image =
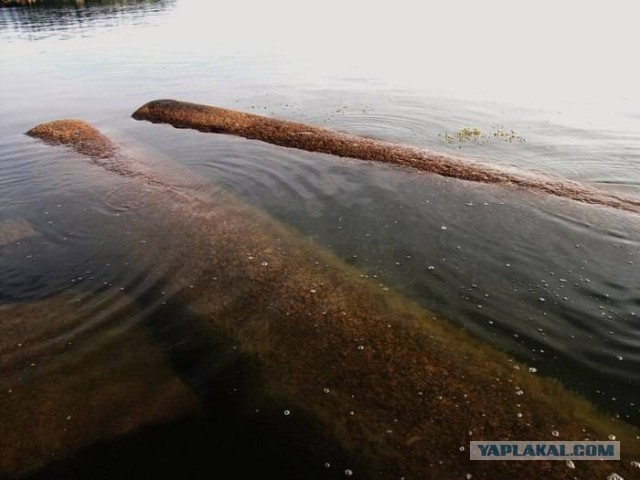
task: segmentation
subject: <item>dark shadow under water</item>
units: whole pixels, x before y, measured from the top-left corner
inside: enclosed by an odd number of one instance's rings
[[[298,413],[288,418],[263,386],[254,360],[238,352],[231,340],[217,333],[177,302],[169,301],[160,311],[156,311],[143,322],[161,350],[166,353],[175,372],[197,394],[202,406],[203,414],[166,424],[152,425],[118,439],[92,445],[69,457],[25,478],[43,479],[185,478],[259,478],[270,472],[281,478],[342,478],[346,468],[358,469],[351,458],[318,430],[317,422]],[[156,298],[159,291],[149,291],[149,298]],[[145,298],[138,298],[143,310]]]

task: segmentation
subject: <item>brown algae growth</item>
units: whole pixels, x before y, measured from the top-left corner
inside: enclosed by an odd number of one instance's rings
[[[190,252],[182,259],[183,268],[172,277],[176,298],[205,323],[234,339],[242,352],[256,361],[267,390],[282,407],[282,415],[295,421],[297,416],[311,417],[328,437],[351,454],[362,478],[553,478],[577,475],[583,478],[605,478],[614,472],[630,479],[635,471],[631,463],[640,457],[639,429],[602,413],[555,381],[532,374],[523,366],[391,291],[384,291],[329,252],[230,195],[222,194],[190,201],[159,188],[145,191],[140,213],[163,219],[159,226]],[[470,462],[468,450],[469,440],[550,440],[606,439],[613,434],[622,442],[622,462],[576,462],[574,471],[563,462]]]
[[[112,158],[117,154],[118,150],[116,145],[111,142],[111,140],[102,134],[90,125],[83,121],[74,119],[64,119],[41,124],[28,131],[27,135],[43,139],[51,144],[58,144],[70,146],[79,153],[92,157],[99,158]]]
[[[108,171],[128,177],[143,177],[146,183],[169,188],[153,176],[141,162],[133,163],[128,162],[125,155],[121,152],[119,146],[114,143],[107,137],[86,122],[75,119],[62,119],[40,124],[25,133],[30,136],[38,138],[51,145],[61,145],[69,147],[78,153],[88,157]]]
[[[82,305],[91,299],[87,296],[65,294],[33,302],[0,305],[0,324],[2,331],[0,338],[0,466],[0,478],[16,478],[36,471],[52,462],[61,461],[94,444],[118,438],[147,426],[159,424],[199,414],[200,406],[198,398],[175,374],[164,353],[154,345],[153,340],[143,328],[133,328],[118,342],[109,342],[98,346],[68,333],[92,319],[82,314]],[[111,300],[119,304],[123,315],[135,314],[135,304],[121,294]]]
[[[22,219],[8,219],[6,220],[0,221],[0,247],[11,244],[18,243],[26,238],[38,235],[38,233],[33,229],[29,223]]]
[[[587,203],[607,206],[640,213],[640,199],[625,197],[562,179],[557,179],[499,168],[458,157],[361,137],[313,126],[216,107],[173,100],[156,100],[143,105],[132,114],[133,118],[158,123],[166,123],[178,128],[189,128],[205,132],[229,134],[286,147],[364,160],[395,164],[462,180],[510,185],[567,198]]]

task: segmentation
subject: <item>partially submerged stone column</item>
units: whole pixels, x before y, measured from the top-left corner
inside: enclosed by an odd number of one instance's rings
[[[177,128],[188,128],[211,133],[229,134],[286,147],[370,161],[395,164],[462,180],[509,185],[588,203],[612,207],[640,213],[640,199],[615,194],[566,180],[535,175],[520,171],[508,170],[454,156],[361,137],[314,126],[282,120],[211,106],[164,99],[152,101],[142,106],[131,115],[134,119],[169,124]]]

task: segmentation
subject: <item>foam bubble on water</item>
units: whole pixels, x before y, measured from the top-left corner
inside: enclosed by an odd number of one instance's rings
[[[560,431],[554,430],[551,432],[552,436],[557,437],[559,437],[560,433],[558,432]]]
[[[289,411],[291,410],[286,409],[288,410],[284,410],[283,414],[286,416],[289,416],[291,412]]]
[[[566,465],[571,469],[575,469],[575,465],[573,461],[571,460],[566,460]]]
[[[347,476],[351,476],[353,475],[353,471],[350,469],[346,469],[344,472],[345,475]]]
[[[634,467],[640,469],[640,461],[633,461],[629,464]]]
[[[616,436],[612,434],[611,433],[608,437],[609,440],[614,441],[616,440]]]
[[[613,472],[607,476],[607,480],[624,480],[624,478],[618,474],[614,472]]]

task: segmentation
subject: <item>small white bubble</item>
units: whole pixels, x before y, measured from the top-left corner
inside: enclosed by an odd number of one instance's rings
[[[614,472],[607,476],[607,480],[624,480],[624,478],[618,474]]]
[[[264,261],[262,263],[261,261],[261,266],[265,267],[268,266],[268,262]]]
[[[517,418],[522,418],[523,416],[523,414],[519,412],[517,414]]]
[[[323,392],[326,394],[330,393],[330,389],[329,388],[325,388],[324,387]]]
[[[555,430],[551,432],[552,436],[557,437],[559,437],[560,433],[556,430]]]
[[[286,409],[288,410],[284,410],[284,412],[283,412],[285,416],[289,416],[291,412],[289,411],[291,410]]]
[[[569,460],[566,460],[566,465],[571,469],[575,469],[575,465],[573,461]]]
[[[609,436],[608,434],[608,439],[612,441],[615,441],[616,440],[616,436],[612,434],[610,434]]]
[[[625,359],[620,355],[618,355],[616,356],[617,360],[621,361]]]
[[[631,467],[632,466],[636,468],[639,468],[640,470],[640,462],[638,461],[632,461],[631,463]]]
[[[529,367],[528,371],[531,373],[535,373],[537,372],[537,368],[533,367]]]
[[[314,294],[315,293],[318,291],[315,289],[310,289],[310,293]]]
[[[350,469],[346,469],[344,472],[345,475],[347,476],[351,476],[353,475],[353,471]]]
[[[460,446],[459,449],[461,452],[465,451],[465,447],[464,446]]]
[[[330,468],[331,466],[332,465],[328,462],[325,462],[324,465],[325,468]]]
[[[441,225],[441,230],[446,231],[447,229],[447,227],[443,225],[442,227]]]

